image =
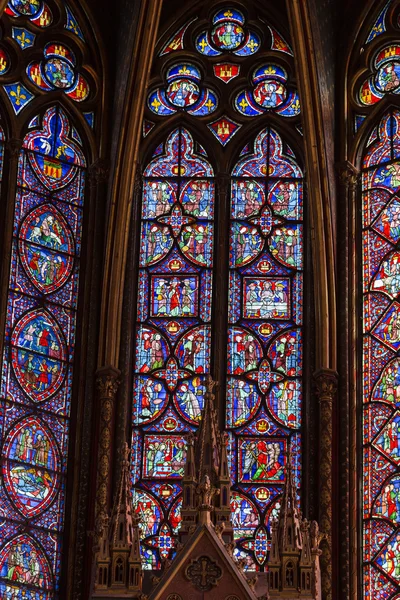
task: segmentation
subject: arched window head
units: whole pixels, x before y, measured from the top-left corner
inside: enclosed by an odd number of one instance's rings
[[[163,558],[172,558],[181,520],[182,486],[188,434],[198,429],[204,404],[206,375],[218,378],[218,406],[220,422],[228,433],[228,458],[232,484],[231,519],[237,546],[236,555],[245,559],[247,570],[265,570],[271,518],[278,514],[285,475],[286,452],[291,447],[297,486],[301,478],[301,424],[303,335],[303,186],[301,121],[293,58],[285,15],[259,14],[259,8],[248,2],[246,10],[207,2],[197,15],[186,12],[181,21],[160,34],[146,102],[142,148],[143,180],[142,195],[138,212],[137,304],[133,366],[133,478],[135,503],[143,538],[142,549],[144,568],[159,568]],[[187,488],[183,502],[197,504],[197,495]],[[217,450],[206,443],[203,456],[211,455]],[[221,491],[220,502],[226,505],[226,489]]]
[[[2,192],[2,199],[13,219],[9,230],[2,230],[5,239],[12,238],[11,248],[5,248],[3,259],[10,257],[10,264],[3,265],[8,281],[8,291],[2,305],[4,341],[2,348],[2,376],[0,420],[2,464],[0,487],[2,522],[0,529],[0,596],[50,599],[58,596],[65,557],[63,553],[64,531],[71,526],[65,511],[71,500],[67,495],[67,468],[70,451],[70,432],[77,409],[76,346],[81,339],[78,325],[82,282],[81,274],[86,269],[80,258],[87,242],[83,239],[83,227],[88,200],[87,187],[88,166],[97,158],[97,140],[101,130],[101,71],[100,58],[91,59],[94,48],[93,35],[78,7],[61,2],[36,0],[10,0],[1,21],[2,38],[0,50],[0,97],[2,117],[13,137],[7,167],[7,186]]]
[[[400,5],[396,0],[380,4],[362,29],[351,64],[350,98],[348,103],[352,129],[348,133],[349,149],[356,167],[361,170],[358,229],[360,233],[358,246],[360,294],[359,314],[362,322],[359,332],[359,365],[361,373],[357,397],[359,421],[360,493],[359,501],[362,520],[360,563],[361,597],[372,600],[383,595],[394,599],[400,591],[400,538],[399,519],[400,479],[399,446],[400,417],[398,412],[400,363],[398,355],[400,344],[399,332],[400,318],[399,291],[400,257],[397,247],[399,236],[400,201],[398,193],[400,189],[400,61],[400,38],[399,15]]]

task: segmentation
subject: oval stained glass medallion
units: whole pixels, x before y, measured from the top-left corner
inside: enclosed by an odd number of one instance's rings
[[[16,423],[8,434],[3,449],[4,462],[2,472],[7,493],[18,510],[26,517],[31,518],[43,512],[51,504],[59,489],[59,457],[56,442],[53,435],[47,426],[34,416],[29,416]]]
[[[19,234],[19,242],[18,246],[20,259],[29,278],[38,290],[46,294],[53,292],[62,287],[68,279],[73,269],[74,263],[73,257],[74,251],[74,243],[72,233],[66,221],[59,211],[50,205],[41,205],[28,214],[22,223]]]
[[[64,339],[59,326],[52,315],[43,309],[38,309],[26,313],[17,323],[11,336],[12,352],[12,366],[16,377],[24,392],[35,402],[40,402],[46,399],[58,391],[63,382],[67,367],[66,363],[67,351]]]

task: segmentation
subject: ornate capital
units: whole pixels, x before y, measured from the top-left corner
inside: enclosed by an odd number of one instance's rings
[[[88,173],[89,179],[89,183],[91,187],[96,187],[100,184],[108,181],[110,166],[109,161],[105,159],[98,158],[89,166]]]
[[[11,159],[16,159],[19,155],[22,145],[22,140],[17,138],[11,138],[6,142],[6,147],[10,155]]]
[[[316,392],[319,398],[319,403],[327,402],[331,404],[333,403],[337,390],[338,380],[338,372],[328,369],[322,369],[314,374],[314,380],[316,384]]]
[[[115,396],[120,382],[119,378],[120,374],[120,371],[110,366],[98,370],[96,374],[96,386],[98,394],[101,399],[113,399]]]
[[[354,189],[358,182],[360,173],[358,169],[348,161],[344,161],[344,162],[336,164],[336,170],[339,183],[345,188]]]

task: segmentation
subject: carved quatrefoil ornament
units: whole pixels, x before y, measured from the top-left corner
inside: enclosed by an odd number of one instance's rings
[[[222,570],[216,561],[211,560],[208,556],[201,556],[196,559],[192,559],[185,571],[185,575],[195,588],[204,592],[209,591],[214,586],[218,585],[219,580],[222,576]]]

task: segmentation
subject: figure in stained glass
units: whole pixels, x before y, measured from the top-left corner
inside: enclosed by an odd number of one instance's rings
[[[299,345],[301,340],[299,331],[286,331],[285,333],[275,339],[271,345],[268,354],[270,358],[274,369],[290,376],[295,376],[301,374],[301,357],[299,354]]]
[[[167,399],[165,388],[160,381],[155,381],[149,377],[137,377],[135,384],[135,400],[136,406],[134,412],[134,418],[136,425],[146,421],[153,420],[162,410],[165,406]]]
[[[162,513],[159,504],[155,501],[151,495],[143,491],[137,491],[134,496],[135,512],[139,518],[139,525],[142,537],[146,537],[155,534],[161,519]]]
[[[68,88],[73,85],[74,81],[74,73],[72,69],[67,62],[62,60],[59,58],[50,58],[46,63],[44,68],[46,77],[50,84],[54,85],[55,87],[63,89]]]
[[[374,446],[382,451],[387,457],[400,464],[400,415],[398,413],[394,415],[392,420],[388,422],[374,441]]]
[[[137,339],[138,346],[137,357],[137,370],[141,373],[145,373],[151,370],[162,368],[168,354],[168,349],[165,340],[161,334],[154,330],[143,328],[139,329]]]
[[[152,315],[157,316],[165,316],[180,317],[197,316],[197,308],[199,284],[197,277],[189,277],[165,276],[152,277]]]
[[[396,406],[400,406],[400,361],[396,358],[385,366],[380,377],[376,383],[374,388],[372,397],[376,400],[395,404]]]
[[[281,422],[288,427],[296,429],[300,426],[300,415],[301,407],[300,396],[297,381],[285,380],[272,388],[268,398],[268,405],[273,415]]]
[[[208,359],[209,352],[208,348],[209,342],[209,330],[204,328],[199,328],[194,330],[190,330],[182,339],[178,344],[176,349],[176,353],[180,361],[182,367],[196,373],[207,373],[209,369],[209,357]]]
[[[21,15],[32,16],[37,13],[41,5],[40,0],[11,0],[12,5]]]
[[[235,265],[240,266],[247,264],[255,258],[260,252],[264,244],[264,242],[256,228],[242,223],[235,222],[233,225],[232,240],[232,254]]]
[[[182,383],[180,385],[176,393],[176,398],[179,409],[182,414],[192,422],[197,423],[200,421],[202,411],[204,403],[205,387],[203,382],[199,376],[190,380],[186,380]]]
[[[373,329],[373,334],[379,339],[396,351],[400,346],[400,306],[397,302],[393,303]]]
[[[228,413],[228,422],[230,426],[240,426],[247,422],[254,414],[260,403],[260,397],[256,390],[254,384],[240,379],[234,379],[229,381],[228,382],[228,409],[231,413]]]
[[[57,492],[59,461],[55,440],[47,427],[34,417],[28,417],[19,422],[9,433],[4,449],[3,477],[8,494],[18,509],[25,515],[32,516],[41,514],[52,501]]]
[[[273,207],[274,212],[287,218],[297,218],[298,216],[299,204],[298,187],[295,182],[280,181],[273,186],[269,199]]]
[[[210,181],[195,180],[193,181],[189,181],[185,186],[181,194],[181,201],[186,211],[193,215],[203,217],[212,217],[212,204],[210,190]]]
[[[378,557],[377,562],[386,573],[392,577],[400,581],[400,534],[393,538],[391,542],[387,544],[382,554]]]
[[[283,85],[279,82],[271,81],[264,81],[256,86],[253,93],[255,101],[265,108],[274,108],[278,106],[284,102],[286,98],[286,90]]]
[[[387,166],[384,166],[376,171],[375,182],[381,186],[394,190],[400,187],[400,164],[394,163]]]
[[[246,180],[248,181],[242,181],[234,182],[232,189],[232,196],[233,216],[236,218],[247,218],[257,213],[265,199],[262,185],[256,181]]]
[[[50,314],[32,311],[24,316],[15,327],[12,337],[12,365],[21,386],[30,397],[36,401],[40,401],[56,391],[61,385],[65,371],[64,361],[66,357],[65,345],[58,325]]]
[[[173,183],[166,181],[147,181],[144,186],[143,194],[147,200],[143,203],[143,212],[144,210],[143,218],[154,218],[162,215],[168,212],[175,199],[176,189]]]
[[[161,436],[145,436],[144,444],[143,473],[143,478],[171,478],[183,476],[186,454],[186,443],[185,438]]]
[[[400,515],[400,478],[397,476],[390,479],[383,487],[379,495],[377,496],[374,508],[374,514],[388,519],[393,523],[397,523]]]
[[[283,482],[284,478],[284,442],[252,438],[244,439],[239,437],[239,481],[244,482]]]
[[[167,97],[171,103],[177,106],[182,108],[190,106],[196,102],[199,97],[200,93],[199,87],[193,82],[187,79],[177,79],[172,82],[168,87],[166,93]]]
[[[172,246],[173,242],[168,227],[164,227],[152,222],[143,222],[142,229],[142,244],[141,261],[143,265],[150,265],[156,263],[166,255]]]
[[[179,241],[179,245],[185,255],[186,256],[197,264],[210,266],[212,247],[211,234],[212,236],[211,226],[207,224],[201,224],[187,226],[183,229]]]
[[[391,254],[386,256],[382,262],[379,270],[372,283],[372,289],[375,291],[385,292],[394,299],[400,291],[400,255],[397,251]]]
[[[6,580],[17,583],[33,585],[44,591],[51,586],[49,572],[49,567],[45,558],[41,550],[35,546],[33,539],[23,534],[12,538],[2,549],[0,553],[0,576]],[[13,595],[8,597],[16,598],[15,593],[19,594],[21,590],[20,586],[13,586],[11,583],[7,586]],[[35,597],[29,593],[29,598]]]
[[[255,529],[259,524],[259,519],[258,512],[253,503],[245,496],[234,491],[231,496],[232,524],[235,528],[242,529]]]
[[[301,244],[302,246],[301,231],[298,227],[284,227],[284,226],[275,230],[270,239],[269,245],[272,253],[279,260],[283,263],[291,267],[301,267],[302,261]]]
[[[229,332],[229,350],[231,359],[230,361],[232,374],[239,375],[243,373],[257,368],[258,363],[262,356],[262,350],[259,341],[248,331],[238,328],[231,328]]]
[[[260,318],[288,318],[290,315],[290,281],[285,278],[244,278],[244,316],[251,319]]]
[[[400,203],[396,196],[385,208],[374,223],[373,228],[384,235],[389,241],[395,242],[400,238]]]
[[[400,84],[400,62],[390,62],[378,70],[376,78],[376,85],[379,90],[383,92],[390,92],[396,89]]]
[[[212,40],[215,46],[220,49],[225,50],[231,50],[235,49],[240,46],[244,39],[244,32],[243,28],[239,25],[234,23],[228,22],[224,23],[223,23],[214,27],[211,34]]]

